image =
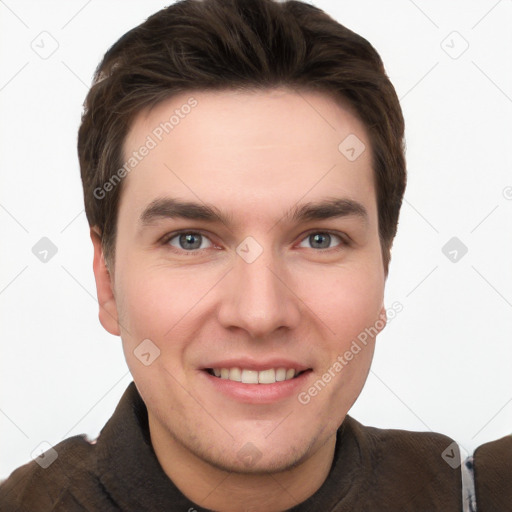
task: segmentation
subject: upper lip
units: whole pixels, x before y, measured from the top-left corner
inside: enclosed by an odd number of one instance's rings
[[[248,358],[240,358],[238,359],[229,359],[213,362],[205,365],[202,369],[211,369],[232,368],[236,367],[249,370],[258,371],[279,368],[294,369],[298,372],[310,369],[312,368],[305,365],[289,359],[277,358],[270,359],[265,361]]]

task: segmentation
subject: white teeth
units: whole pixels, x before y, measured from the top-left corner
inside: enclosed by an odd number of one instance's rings
[[[276,382],[275,375],[275,371],[274,369],[270,369],[268,370],[260,371],[258,377],[258,382],[261,384],[265,384],[274,383]]]
[[[275,375],[276,381],[284,381],[286,378],[286,369],[284,368],[278,368]]]
[[[295,375],[295,370],[293,369],[289,369],[286,371],[286,375],[285,379],[288,380],[294,377]]]
[[[241,379],[242,377],[242,383],[251,384],[257,384],[258,382],[258,371],[248,370],[244,369],[243,371],[242,369],[242,374]]]
[[[267,369],[262,371],[251,370],[236,367],[232,368],[214,368],[212,373],[217,377],[247,384],[272,384],[276,382],[280,382],[294,378],[298,372],[296,372],[294,368],[289,369],[283,368],[285,367]]]
[[[242,380],[242,373],[240,369],[241,368],[231,368],[229,374],[229,379],[233,381],[241,382]]]

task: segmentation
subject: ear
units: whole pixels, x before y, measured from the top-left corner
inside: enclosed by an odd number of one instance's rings
[[[119,337],[120,331],[118,321],[118,315],[116,302],[113,291],[113,280],[106,265],[101,240],[100,230],[95,226],[90,229],[90,234],[94,249],[93,269],[96,283],[97,295],[99,306],[99,319],[103,327],[110,333]]]

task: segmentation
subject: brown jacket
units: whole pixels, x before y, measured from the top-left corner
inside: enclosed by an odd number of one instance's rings
[[[132,382],[126,390],[113,415],[102,430],[96,442],[90,442],[83,436],[76,436],[65,440],[54,447],[57,457],[45,470],[43,466],[56,454],[47,452],[49,459],[32,461],[17,469],[0,486],[0,512],[44,512],[113,511],[134,512],[154,511],[201,512],[206,510],[186,498],[166,475],[159,464],[150,443],[146,407]],[[462,512],[462,487],[458,448],[449,437],[436,433],[378,429],[364,426],[348,415],[338,430],[334,459],[330,473],[321,488],[307,500],[289,510],[295,512],[409,512]],[[500,441],[499,453],[485,446],[478,450],[475,463],[477,477],[481,477],[476,496],[488,501],[477,512],[504,512],[512,510],[510,488],[502,499],[501,490],[509,487],[511,442]],[[508,475],[503,475],[497,468],[498,464],[509,469]],[[487,466],[497,467],[489,472]],[[502,455],[508,450],[508,459]]]

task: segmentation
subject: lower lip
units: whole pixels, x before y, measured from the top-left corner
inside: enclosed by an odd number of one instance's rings
[[[207,378],[209,383],[218,391],[243,403],[250,403],[267,404],[276,402],[297,394],[305,385],[306,380],[312,371],[308,370],[304,372],[297,377],[292,379],[271,384],[246,384],[217,377],[212,375],[203,369],[201,373]]]

